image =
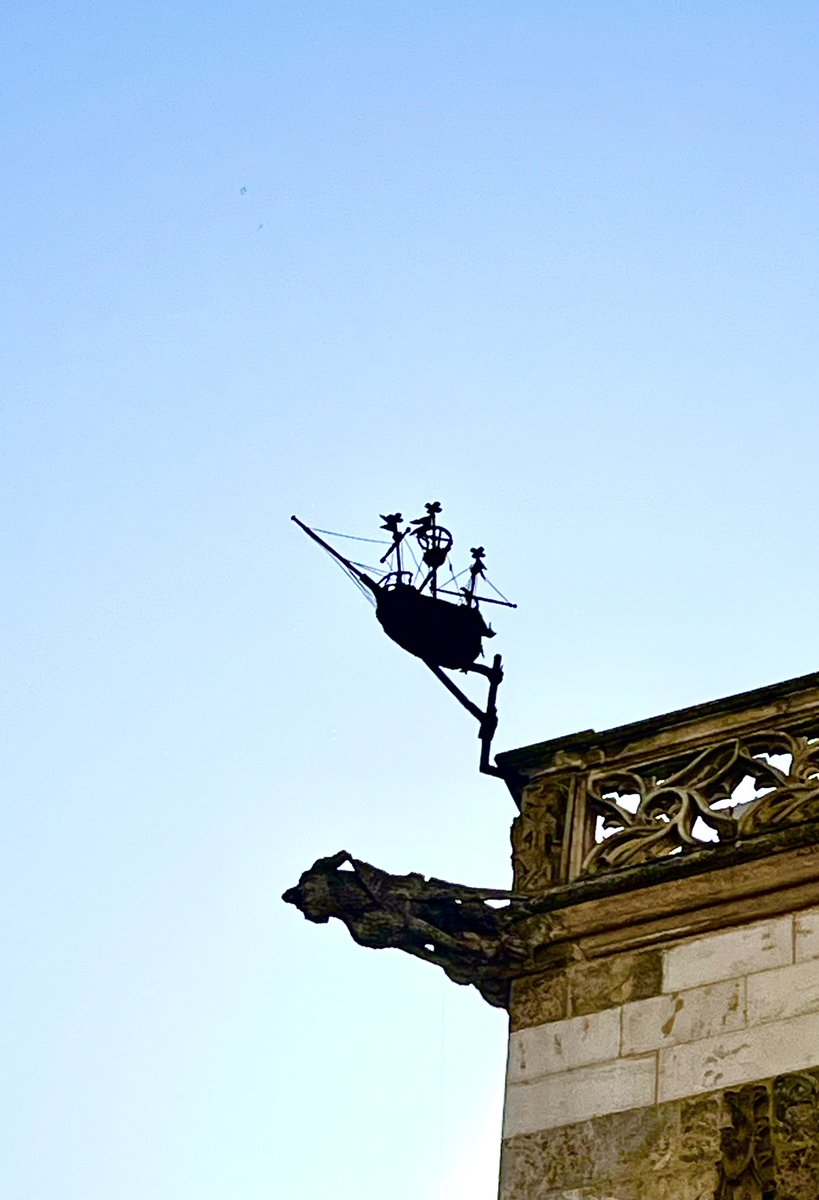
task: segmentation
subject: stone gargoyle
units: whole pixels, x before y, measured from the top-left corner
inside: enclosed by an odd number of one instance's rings
[[[548,919],[542,914],[536,916],[533,901],[510,892],[454,884],[417,874],[392,875],[342,852],[317,860],[281,898],[297,907],[308,920],[324,924],[333,916],[343,921],[356,943],[370,948],[397,948],[441,967],[452,982],[474,985],[491,1005],[507,1007],[510,979],[525,973],[540,940],[548,940]]]

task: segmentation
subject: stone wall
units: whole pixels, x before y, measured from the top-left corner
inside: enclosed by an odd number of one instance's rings
[[[511,830],[516,894],[530,906],[519,928],[528,949],[509,991],[510,1031],[500,1200],[819,1200],[819,673],[600,733],[590,730],[497,756],[520,810]]]
[[[672,939],[643,952],[626,951],[590,962],[578,962],[514,982],[513,989],[500,1200],[774,1200],[817,1200],[819,1193],[819,1043],[819,908],[815,908],[700,936]]]

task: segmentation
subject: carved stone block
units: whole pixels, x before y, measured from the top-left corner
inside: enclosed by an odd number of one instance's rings
[[[556,781],[550,779],[533,784],[525,790],[521,814],[513,821],[511,833],[512,857],[515,891],[534,896],[541,894],[560,881],[560,869],[568,802],[569,784],[567,778]]]
[[[724,1093],[724,1103],[728,1120],[721,1130],[721,1149],[718,1180],[715,1200],[776,1200],[777,1193],[774,1164],[774,1152],[771,1134],[771,1104],[769,1089],[763,1085],[748,1085],[736,1091]]]

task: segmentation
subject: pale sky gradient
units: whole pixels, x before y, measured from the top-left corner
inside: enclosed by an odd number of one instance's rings
[[[467,883],[506,886],[512,804],[501,782],[478,776],[475,726],[422,668],[385,639],[361,598],[289,521],[291,511],[318,525],[371,535],[381,511],[416,515],[438,498],[462,550],[483,543],[492,577],[521,607],[493,617],[506,667],[497,749],[650,715],[818,669],[816,540],[818,403],[819,11],[814,3],[357,2],[109,5],[57,2],[6,6],[0,25],[4,171],[0,439],[3,453],[2,934],[0,1197],[26,1200],[494,1200],[506,1029],[504,1015],[416,960],[358,949],[339,926],[311,927],[278,897],[316,857],[342,848],[392,871],[418,870]]]

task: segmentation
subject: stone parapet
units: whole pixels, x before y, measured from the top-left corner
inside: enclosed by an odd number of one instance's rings
[[[819,818],[819,673],[815,674],[599,733],[592,730],[498,755],[496,760],[521,810],[511,832],[516,888],[532,896],[546,893],[555,886],[681,855],[685,858],[705,846],[729,847],[747,857],[768,852],[756,838]]]

